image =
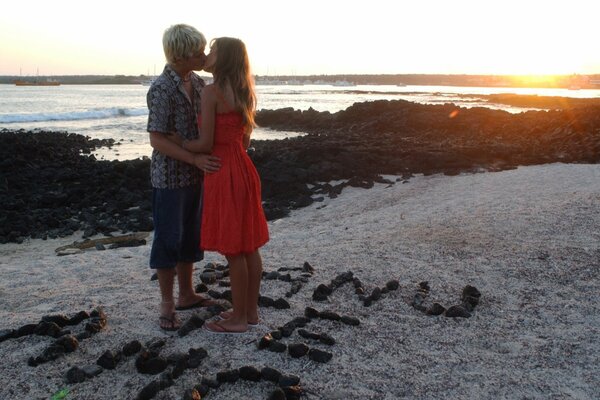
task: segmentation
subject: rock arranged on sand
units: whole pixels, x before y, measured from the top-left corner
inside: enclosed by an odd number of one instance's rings
[[[224,370],[217,373],[215,379],[203,377],[200,383],[191,388],[186,390],[184,394],[184,399],[189,400],[202,398],[212,391],[218,390],[224,384],[234,384],[240,381],[251,382],[257,382],[264,381],[274,383],[276,386],[267,399],[280,399],[284,400],[289,399],[299,399],[303,393],[303,389],[300,385],[300,377],[293,375],[285,375],[276,369],[266,366],[261,369],[251,366],[244,366],[237,369]],[[161,385],[155,384],[156,388]],[[146,399],[151,397],[143,397]]]
[[[471,317],[472,313],[479,302],[481,295],[478,289],[470,285],[464,286],[461,296],[461,304],[454,305],[447,308],[435,301],[430,307],[427,307],[423,304],[429,295],[430,289],[429,283],[425,281],[419,283],[418,286],[417,293],[414,295],[411,303],[414,308],[428,315],[434,316],[443,315],[447,317],[455,318],[459,317],[463,318],[467,318]]]
[[[127,357],[131,357],[137,354],[135,361],[135,366],[138,372],[142,374],[156,375],[161,374],[159,378],[144,386],[138,394],[137,399],[151,399],[160,391],[173,385],[186,369],[194,369],[199,367],[201,363],[209,354],[202,348],[190,348],[187,354],[177,353],[164,357],[159,354],[167,341],[162,340],[152,341],[143,346],[139,341],[135,340],[126,344],[120,350],[106,350],[97,361],[96,366],[73,367],[68,370],[65,375],[66,382],[72,384],[78,383],[97,376],[105,369],[111,370],[117,368],[120,363],[124,362]]]
[[[381,296],[386,294],[390,291],[396,291],[399,287],[399,282],[396,280],[392,280],[386,283],[386,285],[380,288],[376,287],[372,290],[371,294],[367,296],[364,295],[365,291],[361,281],[355,278],[354,282],[355,292],[359,295],[359,299],[363,300],[363,306],[367,307],[371,306],[375,302],[380,300],[383,297]]]
[[[289,309],[290,305],[288,301],[282,298],[275,300],[267,296],[264,296],[260,295],[258,301],[258,305],[261,307],[271,307],[282,310],[283,309]]]
[[[27,324],[16,329],[5,329],[0,332],[0,342],[10,339],[34,334],[42,336],[48,336],[57,338],[71,332],[67,330],[62,330],[67,326],[72,326],[77,325],[83,321],[90,318],[90,314],[85,311],[81,311],[70,318],[62,314],[43,316],[38,324]]]
[[[147,353],[149,354],[142,353],[142,360],[139,356],[136,360],[136,366],[141,373],[146,373],[157,374],[163,372],[157,380],[152,381],[143,388],[138,395],[136,399],[148,399],[152,398],[160,391],[173,385],[186,369],[194,369],[199,367],[203,359],[207,358],[208,354],[203,348],[190,348],[187,354],[173,354],[165,359],[159,356],[157,351]],[[164,371],[169,365],[173,367],[168,371]],[[201,390],[203,396],[207,391]],[[188,395],[193,396],[193,390]]]
[[[304,262],[303,267],[280,267],[277,271],[263,272],[263,280],[278,280],[291,283],[290,288],[286,293],[286,298],[290,298],[299,292],[303,286],[303,284],[308,282],[309,278],[313,276],[315,269],[308,262]],[[288,272],[303,272],[299,277],[294,277]]]
[[[321,284],[317,286],[313,293],[312,299],[315,301],[327,301],[329,296],[333,293],[333,291],[345,284],[353,281],[354,277],[352,272],[348,271],[339,275],[332,280],[329,284]]]
[[[306,343],[300,342],[292,343],[287,345],[279,341],[283,338],[291,337],[295,330],[298,329],[298,333],[302,338],[314,340],[326,345],[333,346],[337,341],[327,333],[319,333],[311,332],[305,329],[299,329],[304,327],[315,319],[337,321],[352,326],[358,326],[360,323],[359,319],[351,316],[343,316],[331,311],[324,311],[320,312],[314,308],[308,307],[305,310],[304,316],[295,318],[277,329],[261,337],[257,344],[259,350],[268,350],[274,352],[283,352],[287,351],[292,358],[299,358],[307,355],[312,360],[318,362],[327,362],[332,358],[333,354],[314,348],[310,348]]]
[[[61,314],[42,317],[42,321],[37,324],[27,324],[16,330],[9,330],[4,336],[5,340],[32,334],[57,338],[38,356],[28,358],[28,365],[35,367],[39,365],[56,359],[68,353],[75,351],[79,346],[80,341],[88,338],[104,329],[107,323],[106,315],[102,308],[98,308],[89,313],[82,311],[71,318],[69,318]],[[68,325],[77,325],[88,319],[90,320],[85,326],[85,330],[77,335],[73,335],[70,330],[63,330],[62,328]]]

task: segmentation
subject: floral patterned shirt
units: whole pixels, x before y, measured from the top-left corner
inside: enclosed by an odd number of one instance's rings
[[[147,94],[147,103],[149,111],[147,128],[147,132],[156,132],[166,134],[176,132],[185,139],[196,139],[198,135],[197,117],[200,110],[200,93],[205,84],[203,80],[195,73],[191,73],[191,79],[193,91],[193,99],[189,99],[183,86],[183,81],[179,76],[170,66],[166,65],[161,75],[154,81]],[[202,184],[202,172],[194,166],[167,156],[154,149],[152,153],[151,166],[151,183],[153,188],[168,189],[180,188]]]

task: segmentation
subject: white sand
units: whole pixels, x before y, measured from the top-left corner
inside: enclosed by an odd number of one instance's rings
[[[187,370],[174,386],[158,394],[159,399],[179,398],[205,375],[212,377],[221,370],[249,365],[268,366],[299,376],[309,399],[394,399],[398,398],[449,399],[564,399],[590,399],[600,394],[600,319],[599,284],[600,165],[569,165],[555,164],[494,173],[456,176],[422,176],[390,186],[379,184],[370,190],[347,188],[340,197],[296,211],[289,217],[270,224],[272,240],[263,250],[265,270],[300,266],[308,260],[318,271],[291,301],[291,310],[261,309],[263,321],[274,328],[302,314],[307,305],[361,318],[360,327],[351,327],[330,321],[313,323],[306,329],[327,332],[339,341],[333,346],[308,344],[334,353],[329,364],[318,364],[306,358],[292,359],[289,355],[256,350],[255,340],[267,331],[266,327],[238,337],[214,336],[198,330],[185,337],[172,337],[162,353],[185,352],[191,347],[204,347],[210,355],[197,370]],[[151,282],[147,262],[150,246],[89,252],[57,258],[53,250],[78,238],[56,240],[33,240],[21,245],[0,245],[0,328],[16,328],[51,313],[71,314],[103,305],[110,321],[106,330],[81,343],[78,350],[55,361],[34,368],[27,366],[27,358],[39,355],[53,339],[46,337],[28,336],[0,343],[0,399],[46,399],[63,387],[70,387],[69,399],[131,399],[155,376],[137,374],[132,358],[97,377],[75,385],[64,384],[63,375],[71,366],[93,364],[106,349],[118,349],[129,340],[171,337],[159,331],[156,320],[157,282]],[[440,301],[445,307],[459,302],[461,290],[468,283],[482,291],[481,303],[470,320],[426,316],[409,305],[418,282],[428,280],[432,288],[427,302]],[[349,284],[334,292],[327,304],[310,300],[315,287],[346,271],[353,271],[369,290],[398,278],[401,288],[365,309]],[[270,383],[228,383],[207,396],[212,399],[265,399],[274,387]],[[290,283],[263,280],[262,293],[273,298],[283,297]],[[223,261],[218,255],[209,254],[207,261]],[[297,333],[283,342],[301,341]]]

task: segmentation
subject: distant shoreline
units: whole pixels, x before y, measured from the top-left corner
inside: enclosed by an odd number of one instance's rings
[[[340,86],[353,85],[399,85],[446,86],[481,87],[555,88],[576,89],[600,89],[600,74],[582,75],[517,76],[505,75],[453,75],[431,74],[401,74],[367,75],[339,74],[335,75],[299,75],[256,76],[257,84],[264,84],[272,83],[281,84],[336,84]],[[148,75],[54,75],[50,76],[0,76],[0,84],[13,84],[18,80],[34,80],[43,81],[49,79],[58,81],[64,85],[86,84],[91,85],[114,84],[140,84],[152,78]]]

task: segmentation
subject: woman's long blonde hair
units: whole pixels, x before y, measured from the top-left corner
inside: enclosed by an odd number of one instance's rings
[[[214,39],[211,43],[211,47],[216,44],[217,52],[217,56],[215,64],[213,68],[214,83],[223,91],[227,82],[231,86],[234,97],[235,105],[242,114],[245,127],[249,131],[256,126],[255,120],[256,104],[256,98],[254,86],[254,80],[251,74],[249,60],[245,44],[237,38],[223,37]]]

